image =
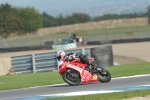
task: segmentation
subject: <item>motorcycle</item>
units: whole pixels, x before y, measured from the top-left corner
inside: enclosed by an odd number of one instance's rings
[[[92,69],[87,68],[87,64],[81,63],[78,57],[75,57],[75,54],[71,55],[70,55],[66,57],[65,58],[63,62],[59,67],[59,74],[61,74],[63,80],[67,83],[72,86],[76,86],[76,85],[88,83],[93,82],[100,82],[105,83],[110,81],[111,79],[111,75],[109,71],[102,67],[97,67],[97,66]],[[94,62],[94,58],[92,57],[88,58],[90,61]],[[94,65],[90,65],[91,67]]]

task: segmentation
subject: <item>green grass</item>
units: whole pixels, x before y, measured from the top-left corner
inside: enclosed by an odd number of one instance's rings
[[[63,83],[63,80],[62,80],[60,75],[56,72],[42,72],[44,73],[40,73],[32,74],[34,73],[26,74],[22,74],[12,75],[0,76],[0,90],[16,89],[21,88],[29,87],[38,86],[48,85],[60,83]]]
[[[2,76],[0,76],[0,90],[5,90],[14,89],[30,87],[36,86],[40,86],[56,84],[64,83],[64,82],[61,77],[58,73],[59,72],[42,72],[44,73],[39,73],[31,74],[33,73],[27,74],[10,75]],[[126,65],[122,65],[111,67],[107,67],[106,70],[107,68],[110,72],[113,78],[114,77],[129,76],[133,75],[146,74],[150,74],[150,63],[145,63],[141,64],[136,64]]]
[[[141,74],[150,74],[150,63],[145,63],[141,64],[130,64],[117,66],[113,67],[109,67],[108,69],[111,73],[113,78],[114,77],[127,76],[129,76]]]
[[[98,94],[88,95],[78,96],[74,96],[59,98],[52,98],[42,99],[45,100],[119,100],[131,98],[136,97],[140,97],[138,96],[144,97],[148,95],[150,95],[150,89],[146,89],[148,90],[142,90],[128,91],[116,93],[110,93]]]

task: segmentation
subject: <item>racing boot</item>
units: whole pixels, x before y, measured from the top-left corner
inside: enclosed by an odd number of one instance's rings
[[[93,61],[89,60],[89,65],[88,65],[90,72],[95,73],[97,73],[98,72],[96,66]]]

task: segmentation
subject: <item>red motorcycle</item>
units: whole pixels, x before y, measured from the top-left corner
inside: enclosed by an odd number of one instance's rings
[[[59,67],[59,74],[61,74],[64,81],[70,85],[74,86],[76,85],[83,84],[91,82],[103,82],[101,83],[109,82],[111,79],[111,75],[108,70],[107,70],[102,67],[93,67],[93,69],[91,69],[87,68],[87,64],[85,64],[81,63],[78,57],[75,57],[75,54],[71,55],[70,55],[66,57],[65,57],[64,61]],[[93,62],[94,60],[94,58],[90,57],[92,58],[88,58],[89,60]],[[91,66],[93,66],[92,64]]]

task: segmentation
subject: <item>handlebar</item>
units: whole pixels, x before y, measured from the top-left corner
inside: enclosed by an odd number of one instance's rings
[[[72,54],[65,56],[64,60],[66,61],[70,61],[76,58],[77,58],[79,57],[75,54],[77,53],[72,53]]]

